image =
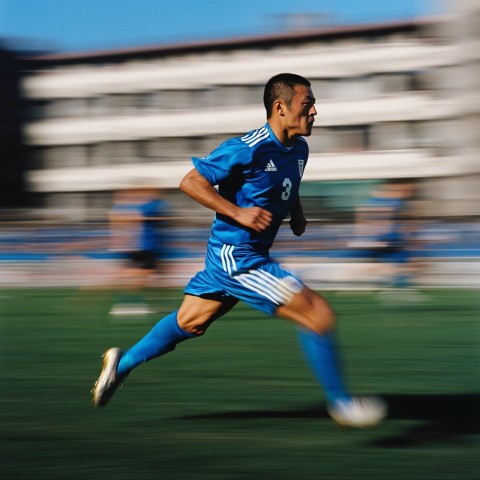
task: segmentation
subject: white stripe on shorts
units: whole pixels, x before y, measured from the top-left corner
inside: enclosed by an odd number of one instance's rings
[[[280,279],[268,272],[258,269],[260,270],[251,270],[247,273],[232,277],[240,282],[244,287],[257,293],[269,299],[277,305],[284,305],[288,304],[294,295],[300,291],[300,286],[298,281],[290,282],[285,281],[285,279]],[[294,277],[286,277],[293,281]]]
[[[223,270],[230,275],[237,270],[236,263],[233,256],[234,245],[229,245],[223,244],[220,255],[221,256],[222,266]]]

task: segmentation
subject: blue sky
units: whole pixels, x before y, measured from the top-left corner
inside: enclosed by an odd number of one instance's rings
[[[439,1],[427,0],[246,0],[237,1],[219,0],[11,0],[0,0],[0,37],[8,39],[19,48],[34,48],[65,52],[111,49],[133,46],[159,44],[263,34],[285,30],[285,15],[307,13],[309,19],[321,19],[328,24],[344,24],[409,19],[427,15],[438,10]]]

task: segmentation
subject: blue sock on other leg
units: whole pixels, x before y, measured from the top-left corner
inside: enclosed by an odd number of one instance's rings
[[[127,375],[131,370],[140,364],[174,350],[177,344],[195,336],[179,327],[177,320],[178,310],[169,314],[158,322],[143,338],[124,353],[121,358],[116,372],[121,376]]]
[[[311,367],[317,379],[323,387],[328,403],[332,404],[339,400],[345,400],[351,397],[345,386],[340,364],[334,332],[327,332],[323,334],[318,334],[312,331],[303,329],[299,329],[299,340],[307,360]]]

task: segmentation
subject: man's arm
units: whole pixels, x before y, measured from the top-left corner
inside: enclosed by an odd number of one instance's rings
[[[179,187],[181,191],[185,193],[202,205],[220,214],[228,216],[240,224],[252,229],[257,232],[263,231],[270,225],[272,218],[272,214],[266,210],[259,207],[255,207],[241,208],[221,196],[214,187],[196,169],[192,169],[182,180]]]
[[[289,223],[292,231],[294,235],[299,236],[303,234],[306,229],[307,221],[304,215],[303,208],[299,197],[298,195],[297,200],[290,210],[290,215],[291,217]]]

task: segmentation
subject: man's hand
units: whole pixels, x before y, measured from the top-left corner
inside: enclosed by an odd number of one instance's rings
[[[252,229],[258,233],[264,231],[270,224],[272,220],[272,214],[268,211],[262,208],[258,207],[249,207],[245,208],[239,208],[234,216],[234,220],[242,225]]]
[[[304,233],[306,229],[307,221],[305,217],[302,212],[302,214],[297,214],[290,219],[289,224],[292,231],[295,236],[299,236],[303,234]]]

